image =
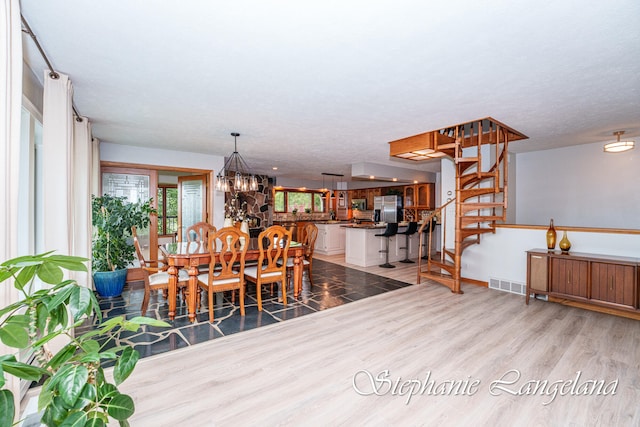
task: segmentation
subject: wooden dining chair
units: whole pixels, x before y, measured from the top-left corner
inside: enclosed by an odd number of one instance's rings
[[[163,290],[163,297],[167,297],[169,285],[169,275],[167,272],[168,265],[162,265],[160,261],[154,260],[145,260],[137,234],[136,226],[132,226],[131,230],[133,242],[140,267],[143,273],[144,287],[144,295],[141,310],[142,317],[146,314],[152,290]],[[189,278],[188,273],[184,270],[180,268],[178,278],[178,288],[183,290],[187,287]]]
[[[188,242],[192,242],[196,241],[203,242],[207,242],[209,233],[216,231],[216,227],[206,222],[197,222],[186,229],[186,238]]]
[[[249,245],[241,244],[241,240],[248,241],[249,235],[233,227],[226,227],[208,234],[208,246],[211,258],[208,273],[198,274],[198,286],[207,291],[208,297],[209,321],[214,322],[214,304],[213,295],[217,292],[231,291],[239,290],[239,300],[241,316],[245,315],[244,301],[245,297],[245,256]]]
[[[291,232],[281,226],[271,226],[261,232],[258,238],[259,255],[258,264],[255,266],[246,267],[244,272],[246,280],[256,284],[256,290],[258,305],[258,310],[262,312],[262,285],[280,282],[281,286],[283,304],[287,306],[286,273],[287,256],[291,240]]]
[[[312,278],[312,267],[314,248],[318,233],[318,227],[313,223],[307,223],[302,229],[299,242],[306,246],[305,252],[305,256],[302,262],[303,269],[307,271],[310,285],[313,285]],[[287,285],[289,284],[292,273],[294,267],[294,263],[292,258],[287,259]]]

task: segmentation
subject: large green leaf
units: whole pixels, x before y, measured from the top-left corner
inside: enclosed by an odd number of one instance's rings
[[[4,266],[0,268],[0,282],[2,282],[8,279],[14,275],[17,270],[18,272],[18,268],[12,267],[14,268],[7,267],[5,268]]]
[[[85,423],[85,427],[102,427],[106,426],[106,423],[103,418],[102,413],[101,413],[97,411],[93,411],[95,412],[90,412],[87,414],[88,420],[86,424]]]
[[[51,404],[53,400],[53,392],[47,388],[48,387],[43,386],[39,394],[38,399],[38,411],[40,411]],[[48,381],[46,381],[45,384],[48,384]]]
[[[88,379],[88,369],[82,365],[78,365],[65,370],[64,375],[59,379],[58,388],[61,397],[67,405],[73,406],[79,397],[82,390]],[[61,370],[54,376],[57,377]]]
[[[40,267],[37,271],[37,276],[44,282],[50,284],[54,284],[58,283],[63,280],[64,274],[61,268],[54,264],[45,262]]]
[[[125,347],[115,365],[113,373],[116,385],[120,384],[130,375],[139,359],[139,352],[131,347]]]
[[[57,294],[47,303],[47,309],[51,312],[62,304],[66,303],[71,295],[74,291],[75,287],[74,285],[69,285],[59,290]]]
[[[22,268],[16,277],[15,286],[22,291],[33,278],[38,269],[38,265],[32,265],[30,266],[26,266]]]
[[[137,325],[147,325],[157,327],[168,327],[172,326],[168,323],[164,321],[147,317],[139,316],[138,316],[126,321]]]
[[[47,324],[47,320],[49,315],[49,312],[45,304],[38,304],[36,307],[36,317],[37,315],[36,326],[39,332],[44,332]]]
[[[104,401],[108,401],[115,396],[119,394],[119,392],[116,386],[112,384],[104,382],[100,382],[99,385],[98,396],[100,400]]]
[[[0,310],[0,318],[1,318],[6,314],[12,312],[25,306],[25,302],[22,300],[11,304],[1,309]]]
[[[69,307],[75,321],[79,320],[84,314],[88,314],[89,308],[91,305],[91,299],[90,294],[93,292],[87,288],[79,287],[74,287],[69,299]]]
[[[85,413],[81,411],[77,412],[73,412],[58,426],[61,427],[84,427],[87,421],[87,417]]]
[[[112,417],[117,420],[125,420],[131,416],[135,412],[135,408],[133,399],[129,396],[124,394],[119,394],[113,397],[107,406],[107,413]]]
[[[82,348],[86,353],[90,353],[94,352],[96,353],[100,351],[100,345],[97,341],[93,340],[86,340],[81,343]]]
[[[0,340],[6,345],[10,347],[17,348],[23,348],[27,347],[29,342],[29,338],[27,330],[22,326],[16,324],[10,323],[6,323],[0,330]]]
[[[97,401],[96,396],[96,388],[95,384],[90,383],[86,383],[83,388],[78,399],[71,409],[78,410],[84,410],[89,408],[93,403]]]
[[[87,271],[87,268],[85,264],[89,259],[81,257],[70,256],[66,255],[51,255],[48,259],[55,264],[60,267],[68,270],[77,271]]]
[[[54,370],[54,371],[58,370],[61,365],[66,362],[73,357],[77,349],[76,344],[72,342],[63,347],[60,351],[58,351],[48,363],[47,366]]]
[[[4,427],[13,425],[13,420],[15,413],[15,407],[13,394],[8,390],[0,390],[0,426]]]
[[[47,373],[47,371],[41,368],[31,365],[20,362],[14,361],[2,361],[2,367],[4,371],[12,375],[26,380],[33,381],[39,381],[42,375]]]

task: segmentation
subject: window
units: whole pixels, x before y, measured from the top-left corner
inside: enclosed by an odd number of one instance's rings
[[[158,205],[158,235],[171,235],[177,233],[178,195],[177,186],[173,185],[159,185],[157,197]]]
[[[18,232],[21,237],[18,242],[18,253],[22,254],[42,252],[44,242],[43,221],[42,164],[42,129],[41,116],[37,109],[24,97],[21,118],[21,132],[19,192],[18,205]]]
[[[286,213],[293,212],[294,208],[298,212],[304,212],[308,209],[312,212],[320,213],[325,212],[325,200],[322,192],[316,191],[276,190],[274,196],[274,212]]]

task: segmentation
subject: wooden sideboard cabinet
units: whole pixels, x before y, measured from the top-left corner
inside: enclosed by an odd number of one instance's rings
[[[616,313],[620,311],[640,314],[640,258],[625,257],[573,252],[564,254],[559,251],[548,251],[544,249],[527,250],[527,282],[525,303],[529,303],[530,295],[548,295],[550,300],[562,302],[570,301],[581,303],[580,307],[603,310]]]

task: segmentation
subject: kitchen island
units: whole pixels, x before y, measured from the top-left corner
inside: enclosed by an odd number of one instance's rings
[[[318,227],[318,234],[315,245],[315,252],[324,255],[336,255],[345,253],[345,228],[340,226],[346,222],[334,221],[326,221],[322,222],[316,222],[316,226]]]
[[[345,261],[346,263],[364,267],[379,265],[385,263],[385,253],[379,251],[386,249],[386,239],[375,235],[383,233],[386,227],[385,225],[367,224],[349,224],[340,226],[346,229],[345,250]],[[400,235],[390,236],[389,249],[389,263],[397,262],[405,258],[406,253],[404,248],[405,244],[405,235]],[[415,233],[409,237],[409,258],[414,260],[418,257],[419,251],[419,233]],[[401,232],[407,229],[406,225],[400,225],[398,231]]]

